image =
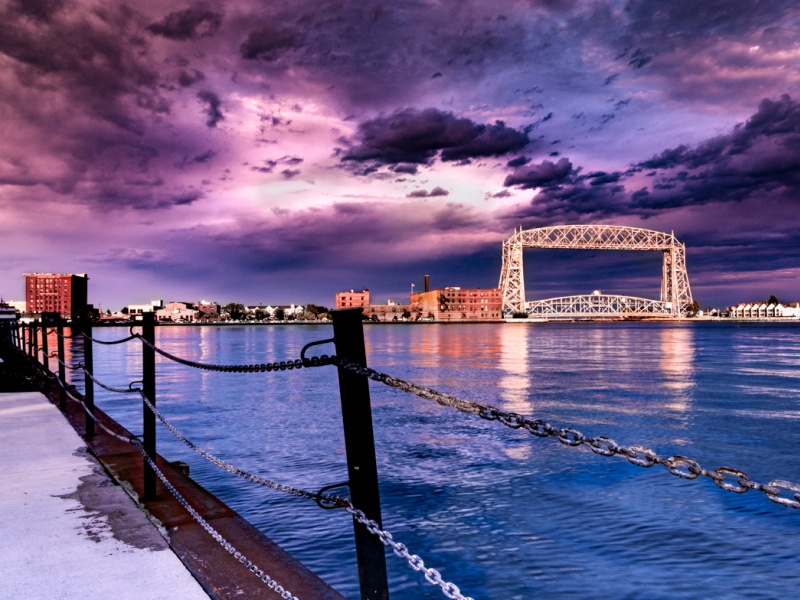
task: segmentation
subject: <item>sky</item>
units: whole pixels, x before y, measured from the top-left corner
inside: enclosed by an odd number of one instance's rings
[[[0,0],[0,297],[24,300],[24,272],[88,273],[90,302],[104,309],[159,300],[333,305],[336,291],[367,287],[376,302],[401,301],[430,274],[431,286],[496,287],[500,276],[502,243],[518,229],[573,224],[610,224],[673,232],[685,246],[692,294],[704,307],[767,299],[800,300],[800,3],[780,0],[633,0],[423,1],[238,0],[234,2],[188,2],[61,0]],[[661,273],[660,253],[528,250],[524,254],[528,299],[601,291],[658,298]]]

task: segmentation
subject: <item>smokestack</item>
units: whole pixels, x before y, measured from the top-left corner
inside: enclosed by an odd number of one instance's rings
[[[424,290],[425,292],[429,292],[429,275],[426,274],[425,277],[424,286]]]

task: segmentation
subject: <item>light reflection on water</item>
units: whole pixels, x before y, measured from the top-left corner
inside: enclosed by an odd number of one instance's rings
[[[738,495],[718,490],[710,480],[687,481],[669,475],[662,467],[644,469],[510,429],[374,383],[371,387],[384,525],[401,541],[474,598],[586,597],[597,598],[792,598],[800,588],[799,512],[776,505],[757,492]],[[587,435],[606,435],[625,445],[645,444],[663,455],[685,454],[709,469],[722,465],[740,468],[757,481],[800,480],[797,380],[800,376],[800,329],[793,325],[704,323],[584,323],[580,324],[367,326],[368,362],[375,369],[450,393],[580,430]],[[284,483],[313,490],[346,478],[336,371],[331,367],[267,374],[215,373],[190,369],[158,358],[158,405],[188,437],[227,461]],[[261,489],[209,466],[160,429],[159,451],[171,459],[189,461],[193,476],[347,596],[359,597],[350,520],[342,511],[322,511],[313,503]],[[157,345],[182,357],[219,364],[256,363],[297,358],[304,343],[332,336],[327,326],[157,328]],[[118,387],[141,377],[141,346],[137,344],[95,347],[95,369],[100,379]],[[391,554],[387,555],[393,599],[442,598],[441,593]],[[141,428],[141,402],[97,390],[97,404],[137,433]],[[103,340],[125,337],[126,328],[95,330]]]

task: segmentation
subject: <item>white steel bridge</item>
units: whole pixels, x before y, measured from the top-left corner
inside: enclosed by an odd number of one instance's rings
[[[674,234],[623,226],[603,225],[563,225],[527,230],[515,230],[514,235],[503,243],[503,263],[499,286],[502,294],[504,315],[526,312],[529,317],[546,318],[577,318],[646,317],[681,318],[692,305],[692,298],[686,266],[685,245],[678,242]],[[650,250],[663,252],[661,294],[659,301],[627,296],[592,294],[526,302],[522,255],[525,248],[624,250]]]

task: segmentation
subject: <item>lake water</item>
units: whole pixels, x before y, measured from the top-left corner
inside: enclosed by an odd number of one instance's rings
[[[384,527],[466,594],[476,599],[571,598],[691,599],[700,598],[786,598],[800,595],[800,510],[782,507],[755,490],[740,495],[722,490],[706,477],[691,482],[671,475],[662,467],[640,468],[619,457],[607,458],[462,413],[372,382],[371,391]],[[738,468],[762,484],[778,478],[800,483],[800,332],[798,323],[693,322],[689,323],[438,324],[366,326],[368,362],[374,369],[446,392],[629,445],[642,444],[664,456],[684,454],[710,469],[722,466]],[[347,479],[336,369],[332,367],[254,374],[200,372],[158,357],[157,406],[190,439],[230,463],[282,483],[313,490]],[[359,598],[351,518],[342,511],[323,511],[314,503],[255,486],[206,463],[159,426],[159,453],[189,463],[194,477],[346,596]],[[226,364],[257,363],[294,359],[307,342],[332,337],[331,326],[157,327],[156,343],[165,350],[196,361]],[[95,347],[95,375],[105,383],[119,387],[141,378],[141,343]],[[392,599],[445,598],[441,592],[389,551],[387,559]],[[142,432],[139,397],[96,390],[96,403],[135,433]],[[127,328],[95,329],[95,337],[111,340],[127,336]],[[314,351],[333,353],[332,345]]]

